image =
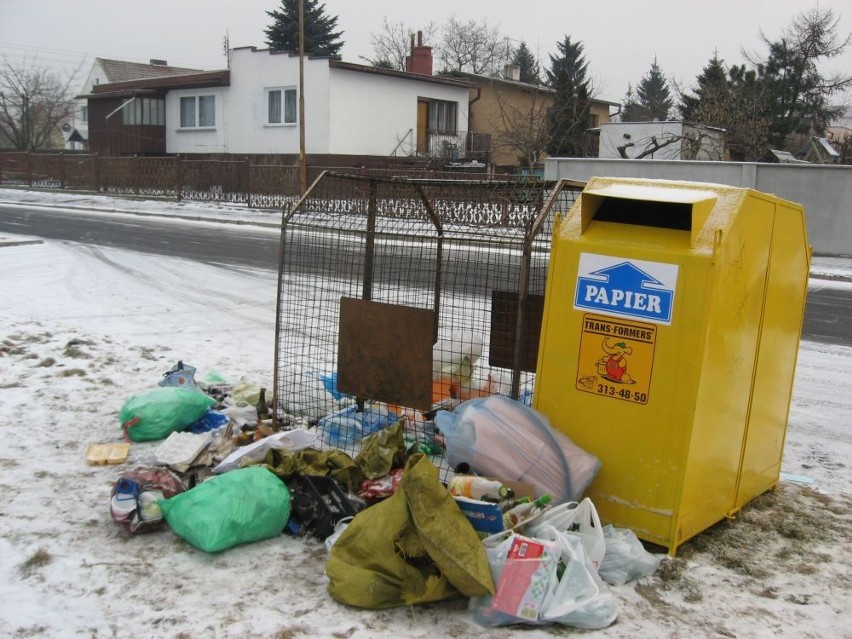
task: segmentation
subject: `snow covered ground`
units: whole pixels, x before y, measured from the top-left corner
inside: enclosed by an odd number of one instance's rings
[[[88,443],[121,440],[117,412],[127,397],[155,386],[165,371],[180,359],[207,372],[267,385],[271,382],[276,276],[270,271],[229,268],[65,242],[19,243],[30,238],[7,235],[0,239],[0,480],[0,637],[224,637],[498,637],[523,636],[533,638],[581,634],[566,628],[483,629],[472,621],[464,600],[381,611],[363,611],[342,606],[327,596],[322,543],[284,536],[210,555],[197,551],[166,529],[129,538],[109,517],[109,489],[124,468],[151,463],[157,442],[133,444],[127,466],[87,466],[84,455]],[[783,467],[786,478],[776,492],[757,498],[735,522],[724,522],[684,545],[676,559],[667,559],[655,576],[612,589],[621,603],[618,621],[607,629],[581,633],[590,637],[852,637],[852,494],[849,468],[852,450],[852,349],[803,341],[800,350]],[[167,215],[278,225],[278,213],[212,205],[179,204],[0,189],[0,202],[26,202],[82,208],[127,209],[143,215]],[[851,287],[850,260],[816,260],[814,270],[816,286]]]

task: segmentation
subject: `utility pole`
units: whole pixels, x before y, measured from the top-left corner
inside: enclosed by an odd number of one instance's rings
[[[300,146],[300,194],[304,195],[307,189],[307,174],[305,144],[305,114],[304,91],[304,0],[299,0],[299,124]]]

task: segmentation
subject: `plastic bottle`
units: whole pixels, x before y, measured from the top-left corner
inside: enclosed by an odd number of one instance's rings
[[[501,509],[504,513],[508,511],[516,506],[532,501],[532,498],[529,496],[523,496],[516,499],[512,499],[501,503]]]
[[[449,484],[449,491],[451,495],[469,497],[473,499],[488,499],[497,501],[515,496],[512,490],[498,481],[488,479],[481,477],[469,475],[455,475]]]
[[[520,504],[503,513],[504,528],[512,528],[525,520],[530,518],[551,502],[552,498],[550,494],[545,494],[533,501]]]

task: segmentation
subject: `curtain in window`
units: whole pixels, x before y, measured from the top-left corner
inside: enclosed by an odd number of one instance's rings
[[[285,91],[285,114],[284,121],[287,123],[294,123],[297,121],[296,114],[296,89],[289,89]]]
[[[195,97],[182,97],[180,100],[180,127],[196,127],[195,106]]]
[[[215,126],[215,96],[199,96],[198,101],[199,123],[199,127],[210,127]]]
[[[281,90],[270,90],[268,93],[268,123],[273,124],[277,124],[281,123]]]
[[[446,133],[456,133],[457,125],[457,103],[437,100],[430,101],[429,118],[429,129],[435,132]]]

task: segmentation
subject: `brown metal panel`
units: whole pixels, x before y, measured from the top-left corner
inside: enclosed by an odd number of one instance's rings
[[[516,334],[518,318],[518,292],[493,290],[492,294],[489,354],[489,365],[503,368],[514,369]],[[535,373],[544,306],[544,296],[539,294],[528,294],[524,305],[523,340],[518,370]]]
[[[375,400],[426,411],[432,407],[432,354],[434,314],[431,310],[343,297],[340,301],[338,356],[338,388],[340,392],[371,400]]]

